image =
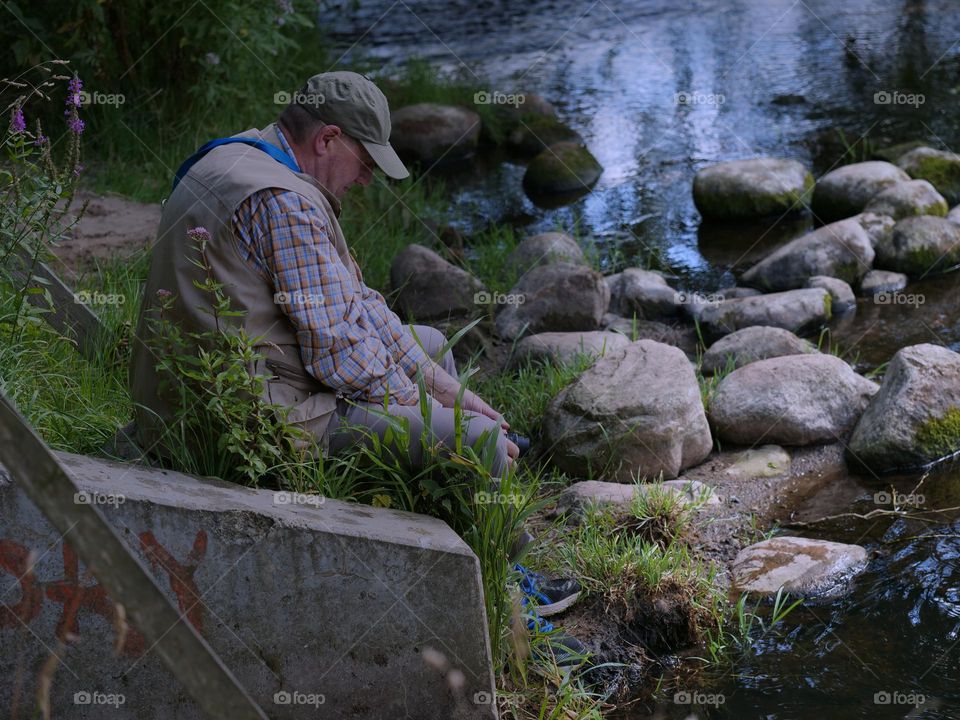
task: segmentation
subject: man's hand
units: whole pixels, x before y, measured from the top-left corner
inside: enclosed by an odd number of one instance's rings
[[[510,427],[501,414],[496,411],[472,391],[465,390],[461,402],[462,408],[485,416],[499,423],[501,427],[505,432]]]

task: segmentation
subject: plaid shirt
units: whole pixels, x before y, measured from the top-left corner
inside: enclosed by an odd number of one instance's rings
[[[386,303],[382,295],[366,286],[359,273],[343,264],[329,236],[329,219],[324,210],[293,191],[270,188],[256,192],[239,205],[232,222],[241,255],[263,277],[271,282],[297,334],[302,360],[311,376],[351,399],[382,403],[385,397],[401,405],[414,405],[420,400],[415,380],[418,366],[430,363],[428,357]],[[297,162],[283,134],[277,129],[284,151]]]

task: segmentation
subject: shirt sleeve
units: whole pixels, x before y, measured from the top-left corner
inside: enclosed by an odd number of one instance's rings
[[[395,313],[390,309],[382,295],[363,284],[363,299],[369,318],[393,356],[408,378],[415,381],[420,368],[426,369],[430,366],[431,360],[409,330],[403,324]]]
[[[279,301],[295,329],[303,363],[310,374],[329,387],[352,399],[381,403],[386,398],[403,405],[413,405],[419,401],[418,389],[383,339],[371,316],[379,314],[368,309],[364,294],[365,287],[341,260],[330,238],[328,221],[324,213],[297,193],[270,189],[253,194],[238,210],[233,222],[243,254],[262,274],[271,278]]]

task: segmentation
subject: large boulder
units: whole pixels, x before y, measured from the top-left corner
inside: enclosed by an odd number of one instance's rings
[[[815,214],[824,221],[831,221],[850,217],[862,212],[872,198],[887,187],[896,183],[910,180],[910,176],[904,171],[891,163],[880,161],[866,161],[842,166],[825,174],[817,181],[814,189],[812,207]]]
[[[922,344],[903,348],[896,353],[890,363],[879,391],[873,398],[856,425],[848,446],[847,460],[853,465],[877,473],[919,468],[960,450],[960,355],[944,347],[930,344]]]
[[[948,211],[948,204],[942,195],[926,180],[912,180],[891,185],[873,197],[867,205],[864,211],[892,217],[896,220],[915,215],[924,215],[945,216]]]
[[[511,252],[507,259],[508,265],[514,266],[517,270],[521,274],[536,266],[556,262],[565,262],[577,264],[586,264],[582,250],[575,240],[564,232],[548,232],[532,236],[525,239]]]
[[[669,286],[663,276],[655,272],[638,268],[628,268],[622,272],[609,276],[605,279],[611,291],[610,312],[629,318],[634,317],[651,320],[678,315],[679,307],[678,294]]]
[[[712,440],[693,366],[679,349],[650,340],[641,340],[600,359],[552,401],[544,418],[543,429],[545,445],[552,448],[554,462],[564,471],[575,476],[600,475],[621,482],[632,482],[639,477],[654,478],[662,473],[665,479],[675,478],[683,469],[702,462],[711,450]]]
[[[805,445],[823,442],[835,442],[853,426],[879,386],[854,372],[846,362],[832,355],[816,353],[776,357],[751,363],[733,371],[719,383],[709,403],[710,421],[720,439],[734,444],[751,445],[760,441],[785,445]]]
[[[827,225],[789,242],[743,274],[741,282],[766,290],[778,291],[804,287],[810,277],[823,275],[841,279],[850,284],[855,284],[871,267],[875,254],[870,238],[859,222],[854,219],[845,219]]]
[[[481,131],[481,118],[476,112],[462,107],[427,103],[422,103],[399,108],[391,114],[392,129],[390,142],[399,154],[406,159],[427,164],[457,160],[469,156],[475,151]]]
[[[392,288],[396,291],[394,305],[401,315],[410,320],[441,320],[478,314],[483,309],[478,301],[485,292],[483,284],[471,274],[447,261],[432,250],[417,244],[411,244],[398,253],[392,262],[390,274]]]
[[[583,332],[550,332],[527,336],[518,341],[510,360],[509,367],[515,367],[525,361],[530,360],[544,362],[567,363],[582,355],[598,357],[625,347],[631,342],[627,337],[619,333],[608,331],[587,331]]]
[[[960,157],[957,153],[942,151],[927,147],[920,147],[904,154],[897,161],[897,165],[904,170],[913,178],[929,181],[951,205],[960,202]]]
[[[723,162],[703,168],[696,173],[693,186],[693,194],[696,207],[705,218],[740,219],[767,216],[805,209],[813,183],[813,177],[803,164],[794,160],[766,157]]]
[[[502,338],[513,340],[524,334],[534,334],[553,331],[581,331],[598,329],[609,302],[609,290],[600,273],[586,266],[560,262],[536,267],[525,273],[505,297],[496,319],[496,327]]]
[[[749,326],[758,325],[777,327],[801,334],[822,324],[832,317],[832,299],[830,293],[822,288],[805,288],[789,291],[720,301],[707,304],[699,310],[698,320],[702,330],[708,337],[715,338]]]
[[[883,243],[888,241],[892,233],[897,221],[891,216],[887,215],[882,215],[870,212],[866,212],[853,216],[852,219],[856,220],[867,233],[875,250],[879,244]]]
[[[745,548],[738,553],[731,568],[732,584],[738,591],[774,597],[781,589],[796,597],[807,599],[829,599],[843,594],[852,579],[866,568],[868,560],[865,549],[861,546],[808,538],[780,536],[768,539]]]
[[[761,326],[752,326],[737,331],[725,336],[713,343],[703,355],[701,369],[704,374],[711,374],[724,370],[731,362],[734,369],[764,359],[782,356],[817,352],[817,348],[809,342],[798,337],[793,333],[781,328]]]
[[[590,152],[578,142],[567,141],[551,145],[537,155],[528,165],[523,178],[523,186],[528,193],[535,196],[553,195],[573,193],[589,190],[598,180],[602,172],[602,167]]]
[[[904,218],[896,224],[889,238],[876,245],[876,265],[880,268],[904,273],[915,279],[951,269],[960,262],[960,226],[944,218],[931,216],[917,216]]]
[[[811,288],[824,288],[831,294],[831,309],[833,314],[842,314],[856,308],[856,298],[850,284],[838,278],[826,276],[812,276],[807,280],[806,287]],[[864,277],[870,275],[869,271]]]

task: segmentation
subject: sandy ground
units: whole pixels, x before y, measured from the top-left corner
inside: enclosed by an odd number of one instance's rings
[[[101,195],[78,190],[72,206],[74,216],[79,213],[84,203],[87,203],[86,210],[69,235],[53,250],[58,259],[55,268],[65,279],[74,277],[83,269],[111,257],[127,258],[154,241],[160,217],[160,205],[136,202],[114,194]]]

